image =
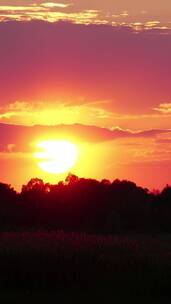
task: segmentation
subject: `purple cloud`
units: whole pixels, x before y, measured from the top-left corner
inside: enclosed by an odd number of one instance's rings
[[[31,145],[32,143],[37,141],[40,138],[46,139],[53,138],[51,139],[72,138],[83,142],[96,143],[101,142],[110,141],[123,138],[155,138],[159,135],[171,133],[171,129],[166,130],[158,129],[135,132],[128,130],[123,130],[119,128],[111,129],[104,128],[93,126],[77,124],[69,125],[44,126],[38,125],[32,126],[10,125],[0,123],[0,152],[28,152],[32,151],[33,147]]]

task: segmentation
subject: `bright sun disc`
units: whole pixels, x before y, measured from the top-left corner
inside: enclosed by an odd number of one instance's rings
[[[78,156],[78,150],[76,146],[72,143],[68,141],[46,140],[48,141],[42,141],[37,144],[37,148],[41,149],[41,152],[37,152],[35,153],[35,157],[40,160],[42,160],[38,162],[39,167],[44,171],[54,174],[60,173],[64,173],[66,172],[74,166],[77,160]]]

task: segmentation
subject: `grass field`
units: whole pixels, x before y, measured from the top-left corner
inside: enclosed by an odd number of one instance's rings
[[[0,234],[0,292],[1,298],[4,293],[17,292],[27,295],[32,293],[45,294],[61,293],[65,291],[69,292],[82,290],[87,291],[93,291],[100,294],[127,295],[137,296],[164,295],[169,295],[171,290],[171,235],[135,235],[101,236],[72,233],[66,233],[62,232],[27,232],[19,233],[5,232]]]

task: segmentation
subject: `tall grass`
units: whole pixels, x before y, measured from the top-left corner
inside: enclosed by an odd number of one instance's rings
[[[152,236],[143,235],[127,236],[99,236],[74,233],[54,232],[49,233],[45,232],[37,232],[33,233],[29,232],[17,233],[9,232],[0,234],[0,283],[1,289],[8,288],[34,290],[59,291],[67,288],[109,290],[119,294],[123,292],[140,295],[164,292],[164,295],[170,291],[171,283],[171,235],[163,236],[158,235]]]

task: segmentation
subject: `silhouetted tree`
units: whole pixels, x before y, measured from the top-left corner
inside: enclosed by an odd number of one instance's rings
[[[0,227],[3,228],[3,227],[7,229],[10,227],[12,221],[16,220],[15,219],[17,208],[16,199],[17,201],[17,194],[15,190],[11,187],[11,185],[3,183],[0,183]]]
[[[171,187],[167,185],[161,192],[149,192],[149,190],[138,186],[133,182],[125,180],[121,181],[117,179],[112,182],[105,179],[99,181],[89,178],[80,178],[70,172],[65,181],[61,181],[54,185],[48,183],[44,183],[42,179],[36,178],[32,178],[27,184],[22,187],[21,193],[18,193],[9,185],[0,182],[0,229],[15,229],[19,228],[28,229],[62,229],[72,231],[81,231],[95,233],[144,232],[171,232]]]
[[[45,190],[45,186],[43,180],[38,178],[33,178],[26,184],[28,185],[23,185],[22,188],[22,193],[27,192],[33,191],[37,192],[41,192]]]

